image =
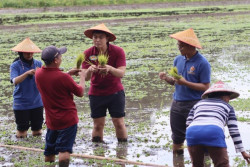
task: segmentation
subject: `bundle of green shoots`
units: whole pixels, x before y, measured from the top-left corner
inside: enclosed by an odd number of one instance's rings
[[[180,75],[178,75],[178,71],[177,67],[171,67],[171,68],[168,72],[168,74],[178,80],[182,78],[182,76]]]
[[[78,55],[76,59],[76,68],[79,69],[80,69],[81,66],[85,59],[85,55],[82,53]]]
[[[103,66],[107,65],[109,57],[107,56],[109,55],[99,54],[98,57],[98,64],[101,66]]]

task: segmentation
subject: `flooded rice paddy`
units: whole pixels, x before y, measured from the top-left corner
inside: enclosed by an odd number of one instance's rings
[[[74,147],[74,153],[78,154],[95,155],[161,165],[173,166],[173,158],[171,150],[172,145],[169,121],[169,110],[172,98],[174,88],[159,80],[158,75],[159,71],[167,71],[172,65],[174,57],[179,54],[175,40],[169,38],[169,34],[192,27],[196,32],[204,49],[199,51],[209,60],[212,67],[212,83],[220,79],[229,84],[242,94],[239,99],[230,102],[235,108],[239,121],[239,127],[245,148],[249,153],[250,149],[249,135],[250,121],[250,89],[249,85],[250,81],[250,51],[249,38],[250,30],[249,15],[236,15],[234,16],[191,18],[182,20],[176,20],[164,22],[145,21],[124,23],[111,23],[107,25],[117,37],[115,44],[122,47],[126,51],[127,65],[126,75],[122,80],[125,88],[126,98],[126,124],[129,136],[127,144],[121,144],[117,142],[113,126],[111,122],[111,118],[107,115],[104,133],[104,144],[96,144],[91,142],[92,121],[88,104],[87,89],[86,92],[84,98],[75,98],[78,110],[79,120],[77,137]],[[83,31],[91,26],[84,24],[80,26],[48,28],[40,28],[34,24],[33,28],[18,30],[0,30],[0,41],[1,55],[0,70],[1,74],[0,79],[0,143],[8,145],[17,145],[27,147],[43,149],[45,132],[46,126],[43,127],[44,131],[42,137],[33,137],[30,135],[25,139],[15,139],[15,126],[14,117],[12,109],[12,95],[13,87],[9,81],[9,66],[16,56],[10,49],[28,36],[42,49],[49,45],[63,46],[67,46],[68,51],[63,57],[63,62],[61,66],[66,70],[75,67],[75,59],[78,54],[92,45],[90,40],[84,36]],[[45,166],[44,159],[42,152],[27,151],[16,149],[11,149],[0,146],[0,166]],[[70,166],[137,166],[130,164],[120,164],[112,161],[77,158],[72,157]],[[226,141],[228,145],[228,151],[231,166],[246,166],[243,159],[235,152],[233,143],[226,129]],[[185,152],[183,160],[177,160],[178,164],[185,163],[182,166],[190,167],[191,165],[187,149],[185,147]],[[35,59],[40,59],[40,54],[35,54]]]

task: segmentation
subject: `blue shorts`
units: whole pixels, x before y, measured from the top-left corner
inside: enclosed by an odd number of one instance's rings
[[[77,124],[76,124],[72,126],[64,129],[59,130],[55,130],[47,129],[46,137],[46,141],[44,155],[47,156],[52,155],[56,155],[60,152],[67,152],[71,153],[73,152],[72,150],[74,142],[76,137],[77,129]]]
[[[187,145],[190,146],[201,145],[205,146],[220,147],[226,148],[225,137],[223,129],[215,125],[196,125],[188,127],[186,134]]]
[[[90,95],[89,97],[90,101],[91,115],[92,118],[97,118],[104,117],[106,116],[107,108],[112,118],[120,118],[125,116],[125,94],[123,90],[110,95],[106,96],[96,96]]]

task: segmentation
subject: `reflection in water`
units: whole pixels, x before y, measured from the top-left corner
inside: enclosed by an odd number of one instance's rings
[[[128,143],[126,142],[119,142],[117,143],[116,152],[116,158],[122,159],[126,159],[128,151]],[[127,165],[123,164],[118,164],[122,167],[124,167]]]
[[[182,153],[181,155],[177,154],[173,154],[173,166],[176,167],[185,167],[184,162],[184,156]]]
[[[127,159],[128,149],[128,143],[126,142],[117,142],[116,149],[115,147],[116,153],[116,154],[115,158],[120,159]],[[101,156],[105,157],[105,153],[106,155],[110,152],[110,148],[109,148],[107,143],[93,143],[93,154],[97,156]],[[120,166],[125,167],[126,165],[122,163],[119,163]]]

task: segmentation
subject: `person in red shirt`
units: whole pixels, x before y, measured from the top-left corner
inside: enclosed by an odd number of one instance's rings
[[[88,38],[93,39],[93,44],[95,45],[84,51],[85,56],[85,60],[82,65],[83,71],[87,72],[85,80],[87,81],[91,79],[91,82],[89,92],[89,96],[91,112],[91,116],[93,119],[94,125],[92,133],[92,142],[103,142],[103,134],[105,122],[105,118],[107,110],[111,116],[116,132],[116,136],[119,142],[127,142],[127,132],[124,120],[125,114],[125,97],[124,88],[121,82],[121,78],[125,75],[126,66],[126,62],[125,53],[123,49],[117,46],[111,44],[108,42],[114,41],[117,37],[103,24],[101,24],[86,30],[84,33]],[[98,63],[98,56],[101,54],[108,56],[108,61],[106,65],[102,66]]]
[[[42,55],[41,57],[45,64],[41,69],[37,69],[35,76],[37,87],[41,94],[41,95],[45,110],[47,128],[45,149],[44,153],[45,157],[45,162],[55,162],[55,155],[59,154],[59,166],[69,166],[70,153],[72,153],[73,144],[75,140],[77,129],[78,118],[76,106],[73,100],[73,95],[80,97],[84,96],[85,82],[85,73],[80,70],[72,69],[67,73],[63,73],[59,68],[62,61],[62,54],[67,51],[66,47],[58,48],[54,46],[49,46],[42,51]],[[70,75],[77,75],[80,74],[80,82],[81,83],[77,84]]]

